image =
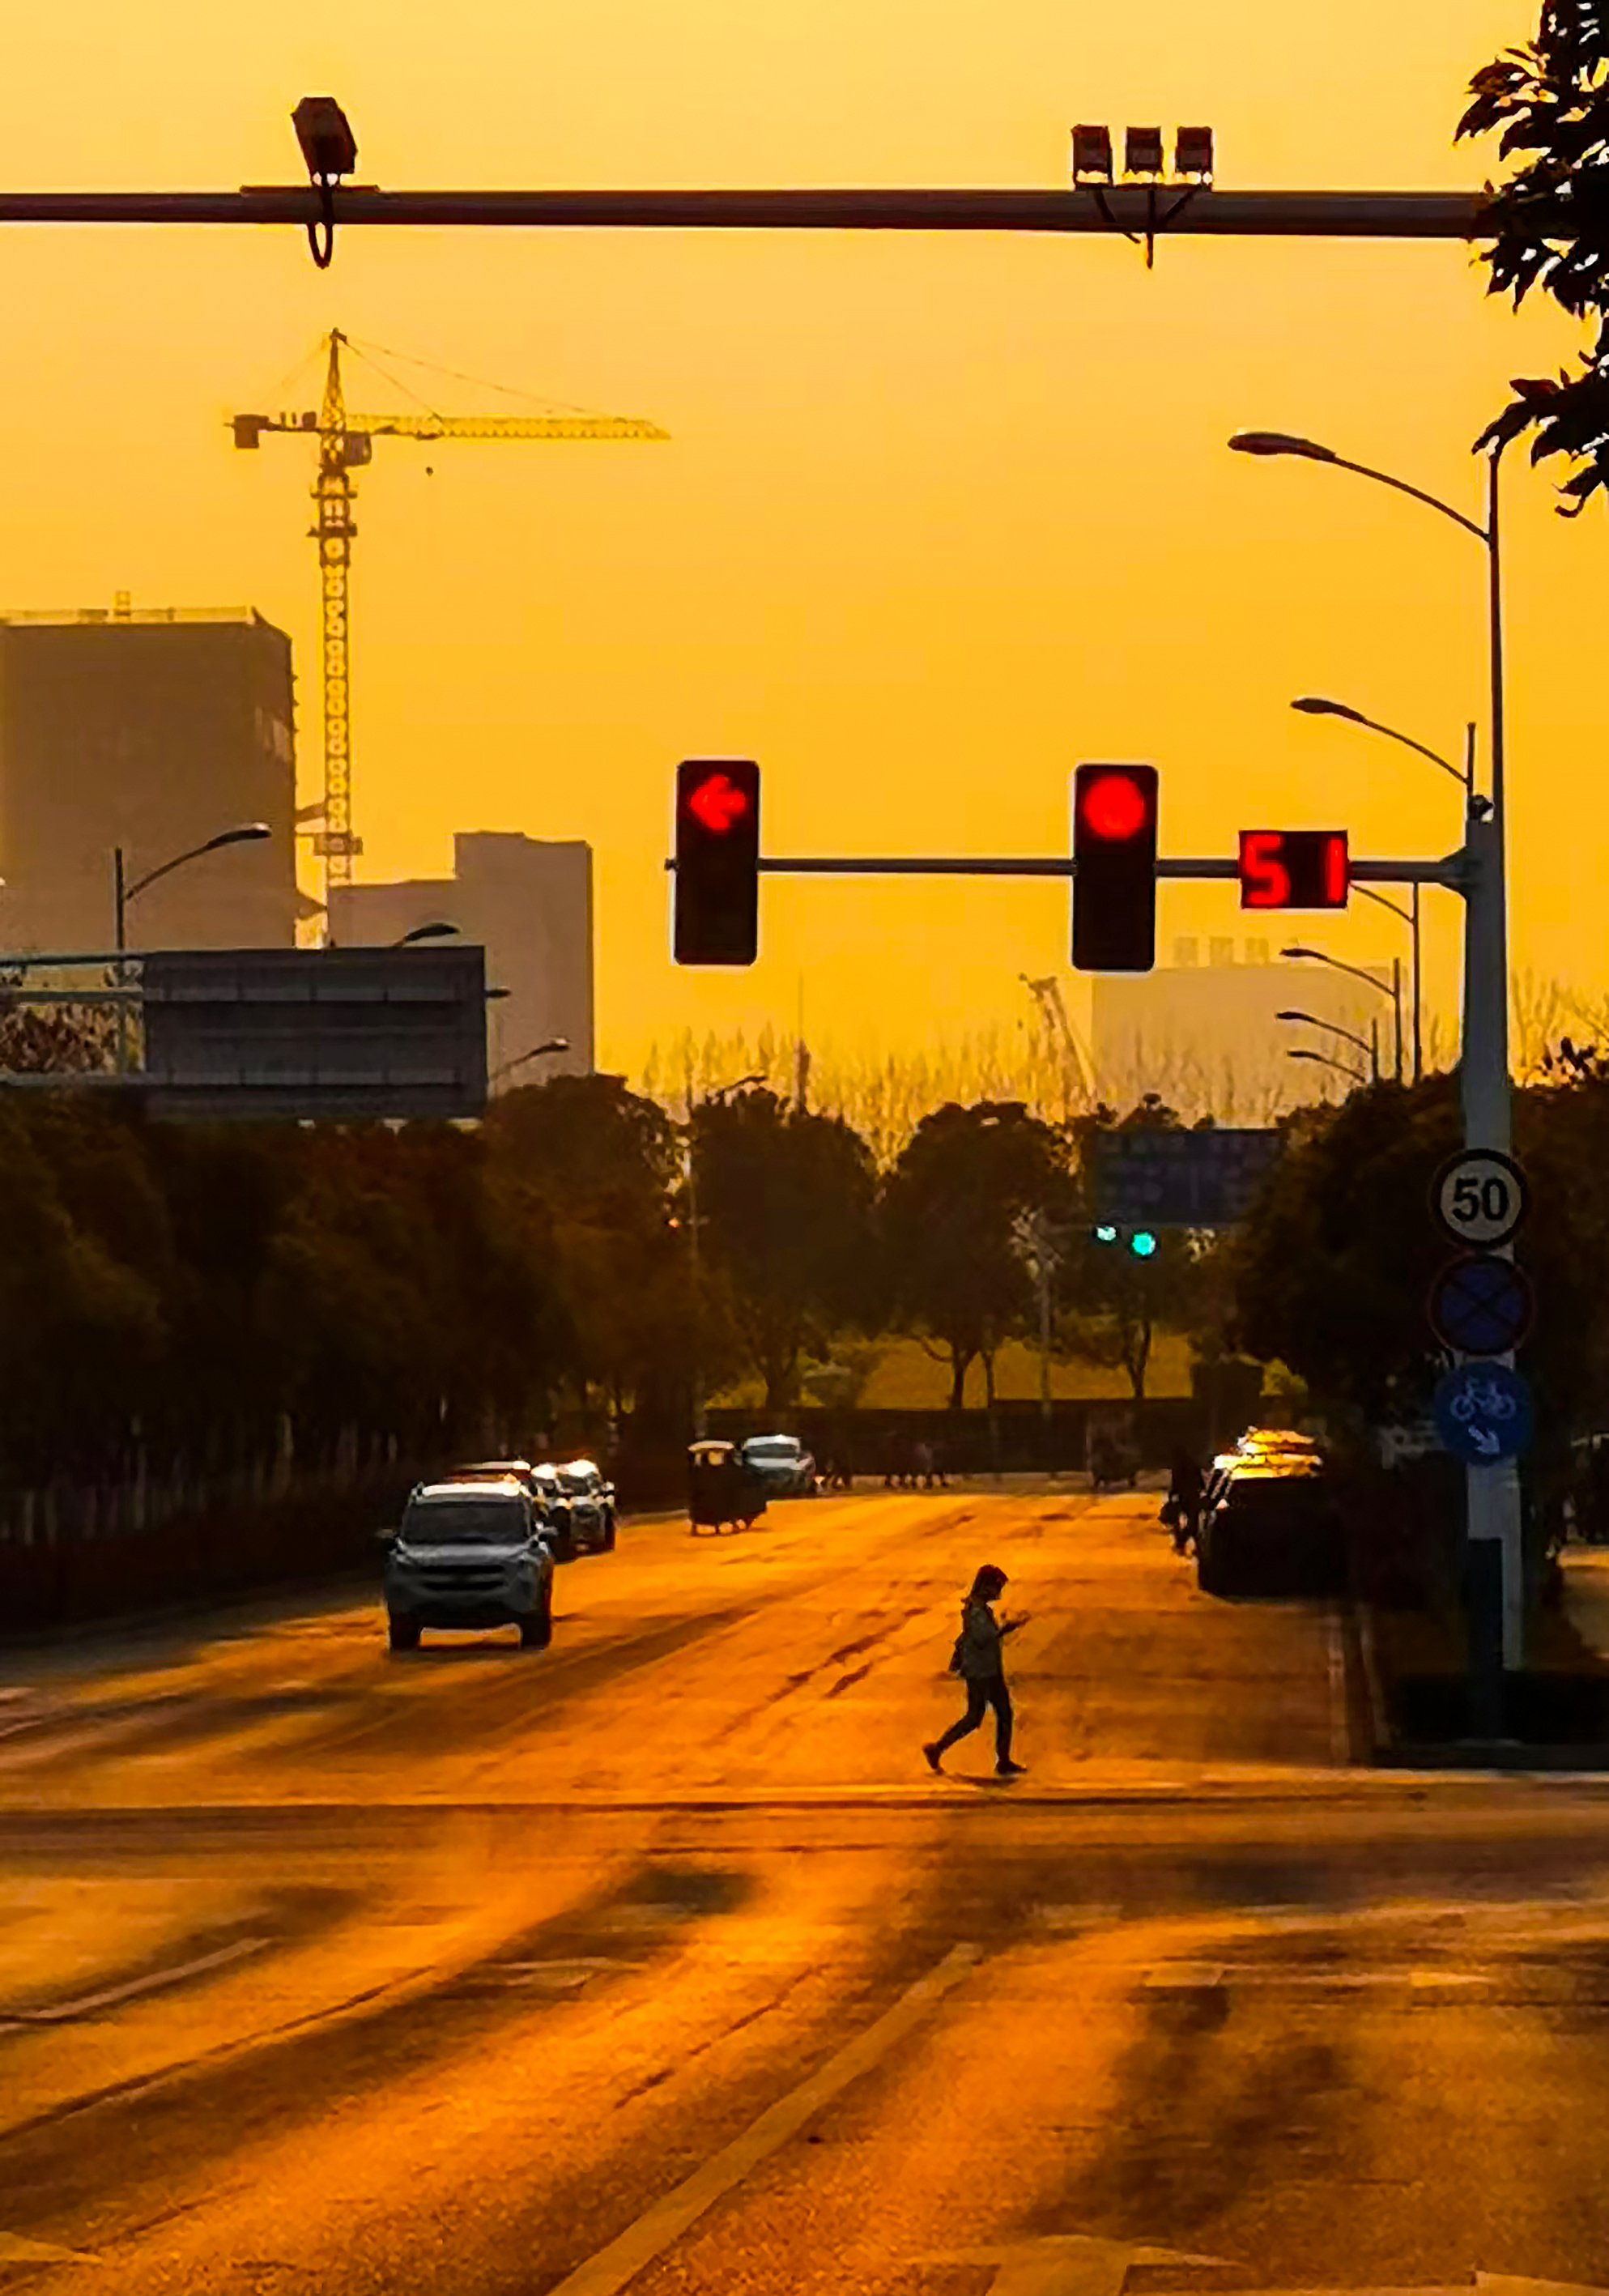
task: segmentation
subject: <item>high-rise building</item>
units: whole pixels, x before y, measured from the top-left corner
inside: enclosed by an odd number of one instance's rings
[[[114,943],[113,852],[121,846],[127,884],[226,829],[259,821],[269,826],[269,839],[226,849],[174,872],[127,906],[129,947],[290,947],[308,904],[296,890],[294,694],[290,638],[250,610],[135,611],[120,594],[113,610],[0,616],[0,946],[22,950],[109,950]]]
[[[1208,941],[1210,962],[1199,962],[1199,941],[1186,937],[1174,943],[1175,964],[1144,975],[1096,977],[1092,983],[1092,1039],[1096,1084],[1102,1096],[1126,1108],[1152,1090],[1188,1119],[1210,1113],[1224,1123],[1260,1124],[1283,1109],[1349,1088],[1348,1077],[1321,1064],[1288,1059],[1292,1048],[1305,1047],[1348,1067],[1369,1071],[1376,1054],[1382,1075],[1392,1073],[1396,1051],[1391,964],[1359,965],[1366,980],[1326,965],[1292,960],[1270,962],[1267,939],[1247,940],[1237,961],[1234,940],[1213,937]],[[1318,1028],[1277,1021],[1280,1010],[1301,1010],[1330,1025]],[[1400,981],[1404,1029],[1411,1023],[1406,973]]]
[[[561,1072],[587,1073],[595,1064],[594,940],[591,848],[584,842],[535,840],[518,832],[463,832],[455,836],[455,865],[452,876],[362,883],[332,890],[330,935],[341,947],[394,942],[423,924],[449,923],[465,939],[486,947],[488,985],[508,992],[488,1004],[488,1064],[497,1090]],[[527,1065],[521,1056],[556,1037],[568,1040],[568,1052]]]

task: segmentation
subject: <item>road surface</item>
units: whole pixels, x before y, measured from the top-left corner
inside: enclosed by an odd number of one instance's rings
[[[553,1649],[430,1636],[418,1655],[390,1656],[374,1601],[283,1602],[0,1658],[0,2290],[185,2296],[1190,2296],[1535,2283],[1609,2288],[1609,1790],[1601,1780],[1368,1773],[1348,1761],[1356,1688],[1343,1623],[1326,1605],[1210,1602],[1155,1524],[1155,1499],[953,1490],[780,1505],[749,1536],[694,1541],[680,1525],[623,1526],[619,1551],[562,1570]],[[981,1734],[932,1778],[919,1751],[958,1703],[945,1667],[962,1589],[981,1561],[1000,1562],[1032,1623],[1010,1645],[1025,1777],[1001,1784]]]

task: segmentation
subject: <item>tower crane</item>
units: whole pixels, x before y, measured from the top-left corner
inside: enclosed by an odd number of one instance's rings
[[[669,434],[644,419],[562,413],[520,416],[489,414],[443,415],[426,408],[419,414],[371,414],[348,411],[340,356],[350,339],[334,329],[328,337],[324,386],[320,409],[275,414],[242,414],[230,418],[236,449],[256,450],[264,434],[283,433],[316,438],[319,456],[313,494],[316,521],[308,534],[317,545],[320,572],[324,759],[323,824],[316,846],[324,862],[325,890],[351,883],[353,860],[362,847],[353,832],[350,694],[349,571],[355,535],[353,472],[372,461],[374,439],[557,441],[665,439]]]
[[[1019,978],[1036,1001],[1047,1032],[1059,1037],[1063,1052],[1065,1071],[1076,1081],[1078,1092],[1085,1109],[1094,1106],[1096,1095],[1093,1070],[1071,1028],[1059,981],[1055,975],[1034,979],[1023,972]]]

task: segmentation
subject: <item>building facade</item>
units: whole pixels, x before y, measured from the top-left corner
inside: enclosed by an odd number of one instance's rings
[[[1096,977],[1092,988],[1092,1038],[1096,1086],[1103,1097],[1126,1108],[1152,1090],[1189,1119],[1209,1112],[1221,1123],[1258,1125],[1301,1103],[1349,1090],[1352,1079],[1332,1067],[1288,1058],[1300,1046],[1367,1073],[1376,1054],[1383,1076],[1394,1070],[1396,1023],[1391,964],[1362,965],[1363,981],[1325,964],[1274,957],[1266,939],[1236,943],[1227,937],[1202,942],[1186,938],[1175,943],[1173,964],[1143,975]],[[1275,1017],[1283,1010],[1301,1010],[1329,1027],[1283,1022]],[[1405,967],[1400,987],[1405,1041],[1412,1022]]]
[[[0,617],[0,943],[20,951],[103,951],[114,946],[113,853],[122,848],[127,884],[228,828],[261,821],[270,837],[198,859],[128,902],[125,918],[130,948],[293,946],[298,915],[307,908],[296,888],[294,690],[290,638],[250,610],[135,611],[121,596],[113,610]]]
[[[536,840],[519,832],[464,832],[455,836],[453,875],[360,884],[332,890],[330,936],[340,947],[394,942],[422,925],[444,922],[487,949],[487,985],[507,992],[488,1002],[488,1062],[495,1091],[559,1073],[587,1074],[595,1066],[594,927],[592,851],[586,842]],[[567,1040],[568,1051],[528,1062],[522,1056],[557,1037]]]

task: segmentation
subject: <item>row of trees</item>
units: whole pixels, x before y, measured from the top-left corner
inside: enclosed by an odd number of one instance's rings
[[[726,1079],[753,1075],[783,1097],[844,1118],[866,1140],[880,1169],[891,1166],[926,1116],[950,1103],[1018,1103],[1051,1125],[1069,1126],[1103,1103],[1132,1107],[1152,1093],[1188,1123],[1210,1117],[1223,1125],[1268,1126],[1292,1113],[1301,1080],[1293,1069],[1287,1086],[1258,1087],[1250,1067],[1238,1075],[1233,1062],[1206,1061],[1172,1039],[1131,1048],[1132,1062],[1121,1074],[1096,1074],[1093,1095],[1088,1081],[1088,1047],[1071,1053],[1054,1025],[1030,1014],[1014,1027],[988,1027],[909,1052],[813,1050],[783,1030],[685,1033],[669,1042],[650,1044],[636,1075],[639,1090],[679,1116]],[[1604,998],[1518,968],[1510,982],[1510,1030],[1516,1064],[1523,1076],[1537,1072],[1546,1052],[1567,1031],[1609,1037],[1609,1006]],[[1449,1065],[1457,1057],[1457,1026],[1433,1010],[1424,1018],[1424,1059],[1432,1071]]]
[[[875,1334],[915,1332],[948,1362],[957,1404],[969,1367],[1038,1324],[1037,1250],[1052,1253],[1057,1349],[1126,1365],[1139,1392],[1153,1329],[1189,1319],[1201,1267],[1184,1244],[1170,1241],[1145,1267],[1088,1242],[1080,1159],[1087,1130],[1117,1120],[1104,1111],[1071,1135],[1011,1103],[945,1106],[924,1119],[888,1172],[841,1118],[803,1112],[763,1088],[697,1105],[688,1124],[609,1077],[562,1078],[501,1097],[480,1125],[179,1127],[144,1123],[92,1093],[13,1094],[0,1102],[0,1462],[13,1481],[125,1476],[145,1464],[227,1467],[273,1454],[291,1430],[302,1458],[355,1441],[418,1459],[532,1437],[561,1414],[631,1419],[644,1437],[685,1434],[695,1357],[704,1392],[743,1378],[781,1412],[828,1365],[848,1402]],[[1130,1120],[1168,1120],[1154,1105]]]

